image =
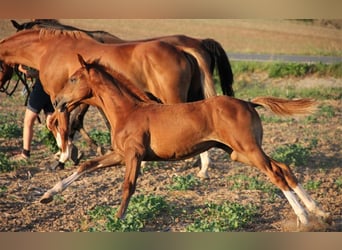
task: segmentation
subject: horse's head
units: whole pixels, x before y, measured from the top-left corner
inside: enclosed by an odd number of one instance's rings
[[[81,55],[78,55],[79,63],[80,61],[81,66],[68,80],[64,87],[58,94],[55,99],[54,103],[55,109],[62,112],[66,109],[70,108],[79,104],[83,100],[91,97],[92,92],[89,85],[91,82],[89,68],[89,64],[85,61]]]
[[[12,67],[9,65],[5,64],[5,63],[0,61],[0,90],[2,90],[6,82],[8,82],[12,77],[13,71],[13,67]]]
[[[32,21],[23,23],[21,24],[15,21],[16,20],[11,20],[11,22],[14,27],[17,31],[17,32],[22,30],[31,29],[35,29],[51,27],[59,27],[62,25],[55,19],[33,19]]]

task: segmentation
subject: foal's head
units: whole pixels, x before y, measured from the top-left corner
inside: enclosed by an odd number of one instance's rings
[[[69,79],[62,90],[57,96],[54,104],[56,109],[62,110],[68,106],[73,106],[87,99],[87,103],[93,105],[96,101],[94,97],[100,97],[105,92],[111,91],[112,95],[117,94],[114,98],[123,98],[128,99],[134,102],[160,102],[159,99],[151,94],[147,94],[135,85],[124,76],[116,71],[99,63],[98,61],[89,62],[89,63],[84,60],[81,55],[78,55],[78,59],[81,65],[81,66]]]
[[[79,60],[82,66],[70,77],[62,90],[58,94],[55,100],[54,105],[57,110],[63,111],[67,106],[71,106],[76,105],[82,101],[93,96],[93,92],[91,87],[93,79],[90,74],[90,65],[86,63],[82,57],[78,55]]]

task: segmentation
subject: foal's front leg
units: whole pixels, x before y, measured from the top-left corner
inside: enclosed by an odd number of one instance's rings
[[[67,112],[63,112],[55,111],[51,119],[51,121],[49,125],[48,123],[48,128],[52,131],[56,140],[57,144],[61,151],[60,156],[58,161],[50,167],[53,170],[59,168],[63,169],[64,167],[65,162],[70,158],[72,151],[72,144],[68,139],[69,114],[71,113]]]
[[[69,185],[83,175],[88,172],[91,172],[97,169],[102,168],[123,164],[123,161],[121,155],[120,155],[115,152],[112,152],[108,154],[83,163],[77,170],[76,172],[75,172],[70,176],[57,183],[55,186],[44,193],[40,200],[41,203],[48,203],[52,201],[53,200],[53,196],[61,192],[66,189]]]

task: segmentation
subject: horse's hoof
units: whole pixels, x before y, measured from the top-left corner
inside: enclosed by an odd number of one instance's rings
[[[64,165],[64,163],[57,161],[52,164],[53,165],[47,166],[47,169],[51,171],[55,171],[59,169],[63,170],[64,168],[65,163]]]
[[[49,203],[53,200],[53,196],[52,196],[49,194],[44,194],[42,198],[40,199],[40,203],[45,204]]]

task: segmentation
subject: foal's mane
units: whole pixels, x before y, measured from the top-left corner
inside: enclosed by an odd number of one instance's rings
[[[88,70],[92,68],[98,71],[114,85],[118,87],[119,89],[128,94],[132,97],[138,101],[143,102],[153,102],[145,92],[138,87],[133,84],[128,78],[111,67],[106,65],[100,64],[98,60],[89,63],[88,62],[86,66]]]

